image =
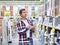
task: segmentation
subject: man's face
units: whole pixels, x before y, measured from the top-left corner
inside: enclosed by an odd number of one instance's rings
[[[22,12],[21,17],[26,18],[27,14],[25,10],[23,11]]]

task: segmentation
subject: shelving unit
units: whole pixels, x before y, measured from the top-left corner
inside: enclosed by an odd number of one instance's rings
[[[31,1],[9,1],[7,2],[7,1],[4,2],[4,1],[1,1],[0,4],[2,6],[2,5],[5,5],[5,6],[11,6],[14,5],[16,7],[17,5],[30,5],[30,6],[33,5],[37,7],[37,4],[39,6],[40,4],[39,11],[41,12],[39,14],[36,14],[36,15],[34,14],[35,17],[35,20],[33,20],[34,21],[37,20],[36,23],[37,26],[36,26],[36,29],[38,27],[38,29],[36,31],[37,34],[36,35],[37,37],[39,37],[39,34],[38,34],[41,29],[41,32],[43,32],[43,35],[42,36],[43,36],[43,41],[45,41],[45,43],[43,42],[43,44],[47,44],[47,45],[50,45],[51,44],[51,45],[54,45],[56,43],[56,40],[60,37],[60,5],[59,4],[60,4],[60,0],[57,1],[56,0],[41,0],[41,2],[40,1],[33,1],[31,2]],[[18,18],[21,18],[19,16],[14,16],[12,15],[10,17],[8,16],[7,17],[9,17],[9,18],[17,18],[18,17]],[[35,13],[39,13],[36,11],[34,9]],[[0,16],[4,18],[5,16]],[[38,23],[38,21],[41,21]],[[0,23],[0,26],[1,26],[1,23]],[[38,18],[39,20],[36,19]],[[36,15],[38,15],[37,17]],[[57,4],[57,3],[59,3]],[[32,18],[33,19],[33,17]],[[40,25],[38,26],[38,25]],[[4,33],[3,34],[4,35]],[[15,5],[16,5],[16,6]],[[18,14],[17,14],[18,15]],[[37,24],[38,23],[38,24]],[[4,30],[4,29],[3,30]],[[56,40],[55,39],[56,39]]]
[[[58,8],[60,6],[59,3],[60,1],[59,2],[55,0],[44,0],[44,3],[41,5],[46,6],[44,7],[44,11],[42,11],[41,15],[43,15],[44,14],[44,17],[42,16],[42,19],[41,20],[42,20],[42,23],[40,23],[42,27],[41,28],[44,26],[43,30],[44,29],[44,34],[46,33],[46,30],[48,32],[48,36],[46,36],[47,34],[45,36],[46,38],[49,37],[50,40],[53,40],[53,43],[50,41],[49,42],[51,45],[54,45],[57,39],[59,39],[57,37],[60,37],[60,28],[59,27],[60,27],[59,25],[60,25],[60,22],[59,21],[60,21],[60,19],[59,18],[60,16],[59,15],[60,15],[59,10],[60,8]],[[46,29],[46,27],[49,27]],[[56,40],[54,39],[57,38]],[[47,43],[48,45],[50,44]],[[51,36],[49,37],[49,35]],[[58,3],[58,4],[57,4]],[[57,6],[56,5],[57,5]],[[58,11],[57,10],[58,10]],[[53,34],[53,35],[52,35]],[[54,41],[55,40],[55,41]],[[47,41],[48,42],[48,41]]]

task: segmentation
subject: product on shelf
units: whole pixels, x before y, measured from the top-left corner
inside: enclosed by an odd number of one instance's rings
[[[4,12],[4,16],[10,16],[10,11],[9,10],[5,10]]]

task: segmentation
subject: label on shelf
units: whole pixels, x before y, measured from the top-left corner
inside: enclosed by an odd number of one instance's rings
[[[5,10],[4,15],[5,16],[10,16],[10,11],[9,10]]]
[[[54,32],[55,32],[55,28],[53,26],[51,31]]]

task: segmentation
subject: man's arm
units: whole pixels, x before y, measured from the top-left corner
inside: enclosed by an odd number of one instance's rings
[[[29,24],[31,25],[30,30],[33,32],[35,32],[35,28],[33,24],[33,21],[31,19]]]
[[[21,26],[20,22],[17,22],[16,27],[18,33],[21,32],[25,32],[29,29],[25,26]]]

